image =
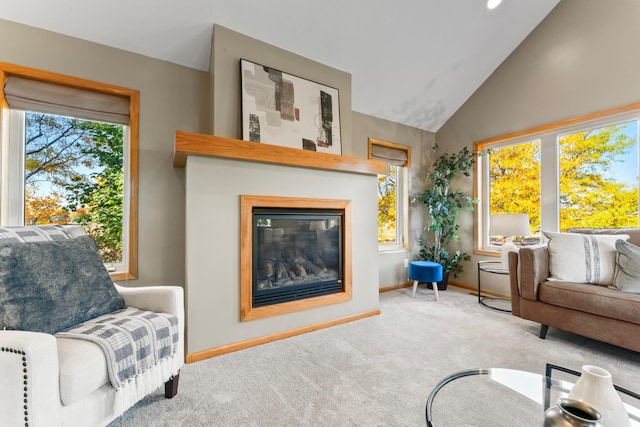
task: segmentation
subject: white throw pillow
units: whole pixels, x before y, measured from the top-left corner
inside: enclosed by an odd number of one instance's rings
[[[549,259],[550,280],[603,285],[608,286],[613,285],[617,251],[615,245],[617,240],[628,240],[630,235],[604,235],[573,233],[562,233],[543,231],[544,236],[550,240],[548,244],[550,261]]]

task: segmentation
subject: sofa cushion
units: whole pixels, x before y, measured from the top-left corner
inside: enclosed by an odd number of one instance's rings
[[[619,239],[628,239],[629,235],[605,235],[570,233],[562,233],[543,231],[544,235],[550,240],[548,244],[549,254],[549,264],[550,280],[603,285],[609,286],[613,284],[613,280],[616,262],[616,253],[615,242]]]
[[[616,263],[616,270],[614,278],[614,285],[618,290],[635,293],[640,293],[640,247],[619,239],[616,243],[616,248],[618,252]]]
[[[59,240],[30,242],[0,241],[0,328],[52,333],[56,332],[93,318],[123,308],[123,302],[103,263],[94,241],[88,235],[75,238]]]
[[[63,405],[69,405],[85,397],[108,382],[107,362],[103,351],[97,344],[83,340],[64,338],[57,338],[60,388],[60,397]]]
[[[622,292],[616,289],[602,286],[595,286],[587,284],[552,281],[547,281],[540,284],[539,291],[539,299],[543,302],[554,305],[633,323],[640,325],[640,295]]]

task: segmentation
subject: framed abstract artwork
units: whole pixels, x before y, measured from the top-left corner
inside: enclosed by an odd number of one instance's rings
[[[242,115],[243,140],[341,155],[341,138],[338,90],[312,81],[288,74],[279,70],[241,59]]]

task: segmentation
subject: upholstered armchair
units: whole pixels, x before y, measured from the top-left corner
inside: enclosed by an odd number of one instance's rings
[[[184,309],[183,288],[176,286],[122,287],[111,282],[93,242],[79,226],[48,226],[44,227],[0,227],[0,360],[0,377],[2,381],[2,397],[0,401],[0,426],[101,426],[109,423],[138,401],[165,384],[165,397],[176,395],[179,370],[184,363]]]

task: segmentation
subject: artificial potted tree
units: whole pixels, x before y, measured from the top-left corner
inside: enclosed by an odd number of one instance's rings
[[[466,147],[456,153],[441,153],[437,144],[433,146],[434,152],[439,153],[432,166],[432,170],[426,174],[425,190],[415,195],[412,201],[420,201],[426,206],[429,223],[424,229],[424,233],[417,238],[419,248],[419,259],[437,262],[443,266],[443,281],[438,283],[438,289],[444,291],[447,287],[449,274],[456,278],[463,270],[462,262],[471,260],[470,255],[459,250],[451,251],[448,247],[449,243],[457,241],[459,225],[456,218],[462,209],[472,210],[477,200],[460,190],[451,188],[454,179],[460,174],[468,177],[475,161],[475,155]]]

